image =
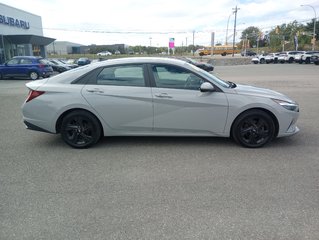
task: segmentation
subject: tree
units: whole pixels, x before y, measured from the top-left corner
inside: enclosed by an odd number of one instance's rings
[[[314,22],[312,21],[308,23],[307,23],[305,27],[305,31],[310,33],[313,34]],[[316,40],[318,40],[319,38],[319,21],[316,21],[316,33],[315,31],[316,36]]]
[[[257,45],[257,38],[261,36],[262,32],[261,31],[258,27],[251,26],[243,30],[241,38],[243,42],[247,41],[249,43],[247,47],[252,47]]]
[[[310,42],[310,38],[309,41],[306,36],[303,34],[305,30],[303,25],[298,23],[297,21],[293,21],[293,22],[287,24],[283,24],[279,26],[276,27],[267,34],[267,46],[274,51],[280,51],[283,49],[283,45],[284,45],[286,50],[291,50],[295,49],[294,42],[294,38],[296,34],[298,37],[298,45],[299,45],[298,49],[302,49],[304,45],[309,43]]]

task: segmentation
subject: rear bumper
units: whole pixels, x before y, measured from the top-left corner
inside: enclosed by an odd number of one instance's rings
[[[33,124],[25,120],[23,121],[27,129],[37,131],[49,133],[52,133],[48,131]]]

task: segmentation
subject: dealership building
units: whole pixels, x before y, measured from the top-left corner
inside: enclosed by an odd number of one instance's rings
[[[14,56],[20,56],[24,55],[33,56],[39,56],[46,57],[46,46],[54,41],[55,39],[43,36],[42,20],[41,17],[25,11],[0,3],[0,63],[2,63]]]

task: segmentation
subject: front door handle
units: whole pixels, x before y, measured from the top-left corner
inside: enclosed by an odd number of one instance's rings
[[[155,94],[156,97],[161,98],[169,98],[169,99],[174,97],[168,95],[167,93],[161,93],[159,94]]]

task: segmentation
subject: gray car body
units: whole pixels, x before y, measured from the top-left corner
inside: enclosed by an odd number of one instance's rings
[[[293,135],[299,131],[296,122],[300,113],[288,110],[271,99],[276,99],[292,103],[296,103],[286,96],[271,90],[238,84],[235,88],[226,87],[216,79],[207,77],[208,73],[192,65],[180,60],[161,58],[129,58],[125,59],[118,59],[95,63],[69,71],[48,79],[30,82],[25,85],[30,89],[47,92],[46,93],[29,102],[25,102],[22,107],[23,120],[46,132],[59,133],[58,123],[62,115],[73,109],[81,109],[89,111],[97,117],[101,124],[104,136],[207,136],[229,137],[233,123],[240,114],[250,109],[262,109],[272,115],[278,128],[276,133],[278,137]],[[115,65],[132,63],[149,64],[170,64],[190,70],[205,79],[221,91],[203,92],[199,90],[187,90],[150,87],[125,87],[82,84],[71,84],[76,78],[99,67],[105,67]]]

